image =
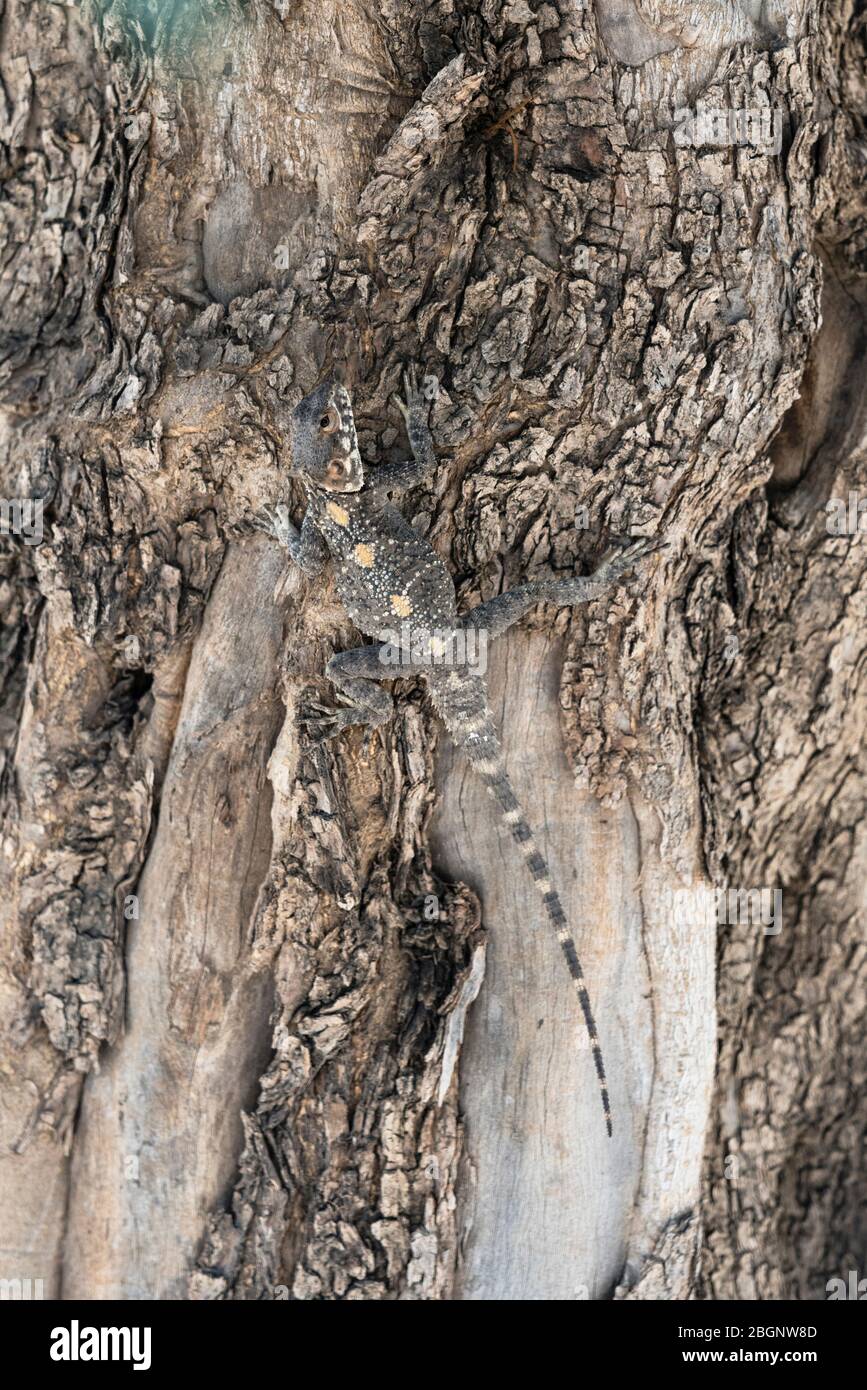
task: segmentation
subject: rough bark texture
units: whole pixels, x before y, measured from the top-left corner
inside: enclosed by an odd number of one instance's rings
[[[867,488],[865,433],[864,9],[859,0],[664,0],[371,0],[60,4],[4,0],[0,53],[2,497],[45,499],[43,544],[0,535],[0,787],[2,822],[0,1273],[71,1297],[375,1299],[824,1297],[826,1280],[865,1264],[865,762],[867,565],[862,534],[829,535],[825,502]],[[607,1143],[580,1018],[521,861],[440,733],[420,683],[398,683],[394,722],[312,751],[298,721],[332,651],[357,641],[329,585],[303,580],[248,523],[263,503],[303,503],[287,476],[286,415],[335,366],[352,386],[362,449],[372,469],[406,450],[391,396],[409,359],[438,374],[436,481],[406,500],[406,513],[449,562],[465,607],[528,578],[592,568],[616,536],[659,533],[669,540],[633,584],[582,610],[541,610],[491,652],[491,693],[509,766],[572,917],[611,1075],[616,1137]],[[782,932],[681,920],[670,908],[677,889],[726,885],[782,889]],[[766,111],[780,141],[687,139],[684,110]]]

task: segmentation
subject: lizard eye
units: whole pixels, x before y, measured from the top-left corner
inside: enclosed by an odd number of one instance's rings
[[[340,421],[339,416],[336,410],[333,406],[329,406],[320,418],[319,423],[320,431],[324,434],[329,435],[335,433],[339,426]]]

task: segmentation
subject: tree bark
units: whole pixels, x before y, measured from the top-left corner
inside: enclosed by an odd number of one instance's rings
[[[855,0],[676,4],[641,0],[356,0],[62,4],[5,0],[0,59],[3,498],[43,502],[44,539],[0,534],[0,812],[2,819],[0,1278],[43,1280],[47,1295],[92,1299],[811,1299],[865,1260],[865,768],[867,560],[857,522],[865,477],[864,7]],[[359,641],[328,579],[307,581],[249,524],[261,506],[285,500],[299,522],[304,496],[287,474],[290,408],[333,369],[350,384],[366,468],[406,453],[393,393],[412,360],[442,383],[431,421],[440,467],[403,509],[452,568],[462,610],[527,580],[591,571],[614,539],[647,534],[666,541],[634,578],[581,609],[542,607],[490,649],[489,690],[511,776],[560,890],[589,983],[611,1086],[614,1138],[607,1140],[581,1016],[522,859],[436,720],[421,681],[396,682],[394,721],[312,749],[300,723],[308,699],[330,699],[328,655]],[[782,893],[774,928],[740,911],[723,923],[692,907],[722,888]],[[828,501],[855,498],[842,532],[830,528]]]

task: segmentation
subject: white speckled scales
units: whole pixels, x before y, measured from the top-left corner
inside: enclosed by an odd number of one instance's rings
[[[316,524],[334,559],[338,592],[349,616],[364,635],[386,641],[404,623],[417,619],[426,630],[451,629],[457,621],[455,589],[447,567],[426,541],[415,533],[395,507],[378,499],[370,488],[353,495],[311,499]]]

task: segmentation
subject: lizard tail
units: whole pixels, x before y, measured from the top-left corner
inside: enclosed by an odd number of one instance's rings
[[[462,672],[456,681],[454,671],[449,678],[435,677],[430,683],[432,695],[448,731],[499,806],[502,819],[522,851],[561,947],[580,1005],[591,1045],[608,1135],[612,1135],[610,1103],[602,1055],[584,975],[560,899],[550,880],[548,865],[538,846],[513,789],[502,759],[493,718],[487,707],[484,685],[479,678]]]

